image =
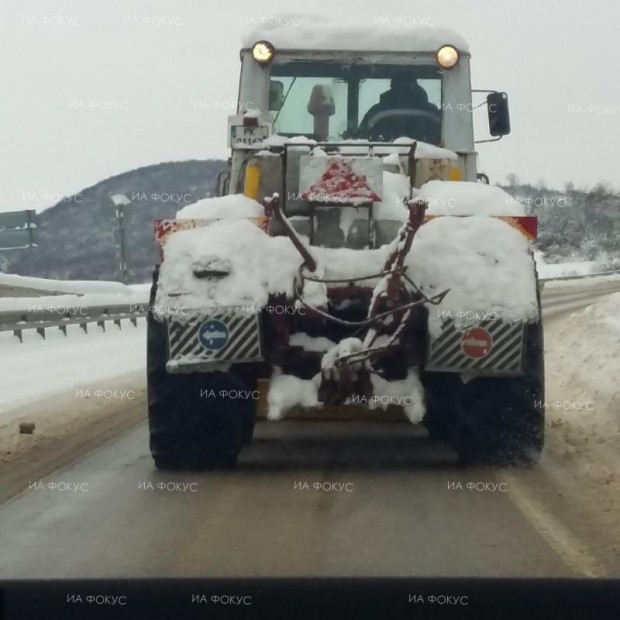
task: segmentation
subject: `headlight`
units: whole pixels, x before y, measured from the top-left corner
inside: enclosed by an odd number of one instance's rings
[[[444,69],[452,69],[458,63],[459,57],[459,52],[454,46],[450,45],[443,45],[437,52],[436,56],[438,64]]]
[[[270,63],[273,58],[275,51],[275,49],[273,45],[267,41],[258,41],[253,45],[252,50],[252,54],[253,58],[258,64],[263,65]]]

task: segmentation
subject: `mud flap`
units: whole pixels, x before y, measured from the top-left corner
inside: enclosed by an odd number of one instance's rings
[[[232,364],[263,361],[260,316],[250,307],[230,307],[223,309],[218,309],[210,313],[189,311],[168,317],[167,321],[168,348],[169,358],[165,369],[171,373],[196,372],[214,370]]]
[[[442,333],[438,338],[430,340],[426,370],[442,372],[474,372],[482,374],[500,374],[506,376],[516,376],[522,374],[523,343],[524,339],[524,323],[509,323],[495,319],[483,321],[478,324],[462,329],[457,329],[455,321],[451,319],[443,327]]]

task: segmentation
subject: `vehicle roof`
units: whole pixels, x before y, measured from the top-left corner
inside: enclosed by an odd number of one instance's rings
[[[444,44],[452,44],[462,52],[469,52],[468,43],[461,35],[452,30],[424,25],[420,26],[406,23],[382,23],[377,17],[377,23],[370,22],[357,24],[345,23],[336,23],[323,18],[286,15],[260,19],[246,29],[242,36],[242,49],[250,49],[256,41],[266,40],[273,44],[277,50],[386,52],[434,52]]]

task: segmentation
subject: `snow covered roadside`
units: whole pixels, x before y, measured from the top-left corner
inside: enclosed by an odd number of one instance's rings
[[[606,255],[599,260],[583,261],[572,261],[557,263],[546,262],[548,258],[543,252],[536,250],[535,257],[538,272],[541,279],[557,279],[579,276],[592,276],[595,274],[613,271],[614,268],[609,265],[615,262],[616,257]]]
[[[566,455],[572,455],[585,450],[594,445],[604,448],[606,452],[620,454],[620,389],[617,382],[620,375],[620,293],[615,293],[600,300],[583,310],[545,322],[547,393],[546,397],[550,444],[552,448]]]
[[[0,287],[10,288],[14,287],[58,294],[65,293],[65,294],[82,295],[87,293],[110,294],[120,295],[125,294],[131,294],[131,289],[126,285],[119,282],[107,281],[81,281],[77,280],[73,281],[54,280],[10,274],[0,273]]]
[[[96,382],[110,381],[110,389],[114,389],[113,380],[133,372],[145,370],[145,319],[139,319],[137,328],[126,323],[121,330],[109,324],[105,334],[92,326],[87,335],[76,325],[68,325],[66,338],[61,332],[52,329],[48,330],[44,341],[34,330],[24,330],[22,344],[9,332],[0,332],[0,425],[4,425],[10,415],[10,410],[22,404],[44,399],[53,394],[74,394],[76,389],[87,389]]]
[[[564,278],[562,277],[589,275],[601,271],[599,263],[595,261],[560,263],[547,263],[542,252],[535,252],[535,258],[539,276],[541,279]]]
[[[556,497],[559,513],[571,518],[575,529],[590,535],[591,547],[603,557],[607,554],[615,564],[620,556],[620,483],[620,390],[617,384],[620,373],[620,293],[614,293],[579,311],[545,319],[546,413],[546,445],[538,471],[544,476],[538,486],[542,492]]]
[[[33,330],[25,331],[22,345],[11,333],[0,333],[0,472],[2,476],[0,501],[11,488],[22,489],[21,481],[44,475],[85,450],[96,445],[144,417],[145,335],[145,319],[139,319],[138,327],[126,326],[120,331],[109,327],[106,333],[91,330],[86,335],[75,325],[68,326],[66,339],[60,332],[49,330],[45,341]],[[19,423],[35,424],[33,434],[20,434]]]

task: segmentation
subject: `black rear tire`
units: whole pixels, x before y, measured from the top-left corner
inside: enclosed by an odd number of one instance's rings
[[[157,321],[150,308],[147,316],[147,364],[148,410],[151,452],[157,469],[182,469],[197,470],[234,467],[243,444],[251,440],[254,427],[255,399],[226,399],[219,396],[221,390],[241,390],[252,391],[256,389],[256,379],[248,365],[234,366],[227,372],[171,374],[166,371],[168,356],[167,330],[164,322]],[[150,307],[154,306],[158,274],[156,267],[151,294]]]
[[[451,373],[428,373],[424,380],[426,395],[426,413],[422,422],[432,440],[443,441],[452,441],[452,428],[454,424],[454,405],[452,401],[453,391],[449,386],[453,383],[457,383],[455,379],[460,382],[460,378]]]
[[[516,378],[479,378],[461,386],[455,405],[454,445],[463,465],[498,465],[502,466],[537,462],[541,455],[544,443],[544,349],[542,323],[526,325],[524,340],[524,375]]]
[[[523,373],[521,377],[507,378],[478,378],[464,384],[457,373],[428,373],[425,378],[427,412],[423,422],[431,438],[446,441],[452,444],[458,454],[460,463],[464,465],[497,465],[502,466],[539,461],[544,443],[544,345],[542,324],[538,323],[525,326]]]

